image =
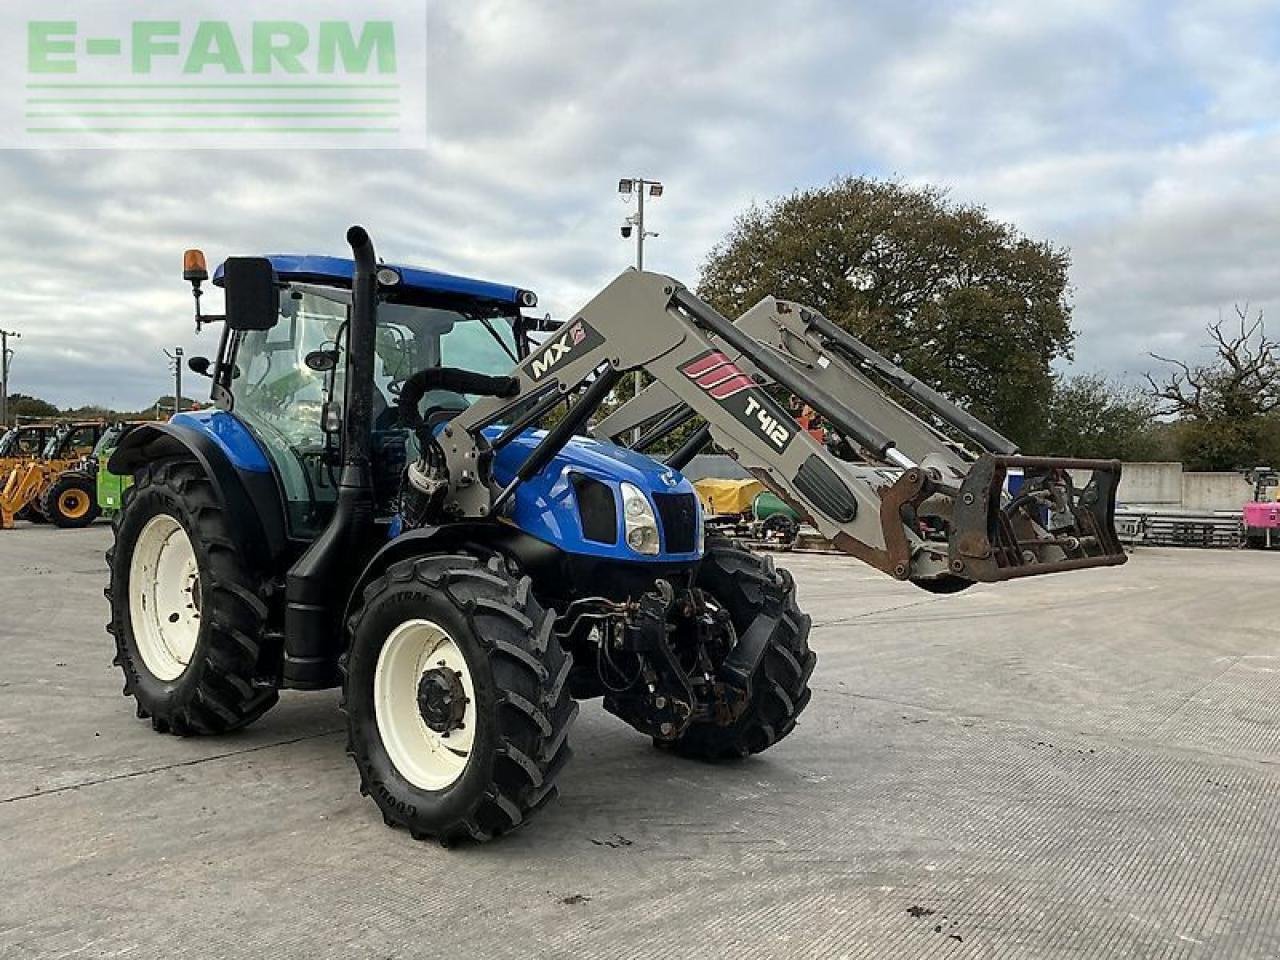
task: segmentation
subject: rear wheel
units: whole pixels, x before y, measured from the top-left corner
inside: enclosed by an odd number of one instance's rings
[[[268,611],[258,592],[258,584],[233,541],[210,482],[197,464],[178,460],[148,464],[126,496],[124,507],[113,519],[115,543],[107,555],[111,578],[107,593],[113,614],[107,630],[116,638],[116,663],[125,675],[124,694],[135,698],[139,718],[149,718],[156,730],[180,735],[224,733],[247,725],[276,703],[277,693],[269,679],[259,679],[259,647]]]
[[[766,750],[791,733],[812,695],[807,683],[816,663],[816,656],[807,646],[811,620],[797,606],[794,580],[786,570],[775,570],[771,559],[749,551],[720,536],[709,536],[696,583],[727,609],[740,642],[752,628],[768,630],[764,654],[753,677],[747,704],[735,722],[725,727],[709,721],[694,722],[674,744],[654,743],[691,757],[708,760],[736,759]]]
[[[49,521],[61,528],[79,528],[91,524],[101,513],[96,500],[96,488],[93,478],[86,475],[68,473],[58,478],[41,497],[40,510]]]
[[[571,755],[566,736],[578,709],[566,686],[572,662],[553,633],[554,616],[533,599],[528,578],[515,578],[498,557],[486,563],[467,555],[437,555],[401,561],[368,587],[350,623],[350,648],[343,660],[345,709],[348,720],[348,749],[360,772],[362,793],[372,796],[388,824],[406,827],[416,839],[434,837],[447,844],[462,839],[487,840],[524,822],[556,794],[555,779]]]

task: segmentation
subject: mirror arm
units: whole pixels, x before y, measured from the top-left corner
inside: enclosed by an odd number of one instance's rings
[[[200,280],[195,279],[191,280],[195,309],[195,322],[197,335],[201,332],[203,324],[225,321],[225,315],[203,315],[201,309],[201,298],[203,294]]]

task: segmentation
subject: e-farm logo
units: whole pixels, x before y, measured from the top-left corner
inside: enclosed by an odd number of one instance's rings
[[[252,0],[231,5],[211,0],[54,3],[24,21],[20,57],[6,57],[10,85],[4,142],[11,147],[200,147],[421,147],[425,145],[426,0],[391,0],[355,5],[343,0]],[[19,77],[14,64],[26,66]]]

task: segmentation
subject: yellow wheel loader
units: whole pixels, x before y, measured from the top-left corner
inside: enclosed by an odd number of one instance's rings
[[[51,523],[64,528],[84,527],[93,522],[100,513],[96,498],[95,479],[85,462],[106,427],[102,422],[75,422],[61,424],[47,441],[39,458],[20,461],[10,468],[0,489],[0,529],[11,529],[18,518]]]

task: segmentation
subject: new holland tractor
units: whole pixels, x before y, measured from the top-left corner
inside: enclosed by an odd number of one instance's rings
[[[1009,449],[963,457],[939,441],[933,461],[903,451],[834,395],[783,362],[668,276],[627,270],[562,326],[547,331],[523,314],[537,299],[523,289],[378,262],[364,229],[347,232],[353,256],[230,257],[213,275],[225,295],[225,316],[200,314],[201,284],[209,278],[202,253],[189,251],[184,272],[196,295],[196,323],[223,322],[216,358],[192,358],[190,368],[211,378],[214,409],[133,428],[110,458],[109,470],[135,478],[114,521],[107,597],[124,691],[157,731],[181,735],[225,733],[255,721],[277,701],[277,690],[339,687],[359,783],[389,823],[444,842],[490,839],[526,821],[554,795],[580,698],[603,697],[604,708],[667,750],[715,762],[759,753],[791,734],[809,700],[814,658],[792,578],[762,557],[704,532],[698,498],[678,468],[710,440],[734,456],[842,549],[896,577],[946,592],[980,581],[1124,562],[1113,530],[1115,463],[1019,458]],[[665,463],[583,433],[622,376],[643,369],[706,425]],[[862,462],[839,460],[787,417],[776,393],[799,395],[863,450]],[[1031,476],[1015,500],[1001,492],[1005,470],[1018,465]]]

